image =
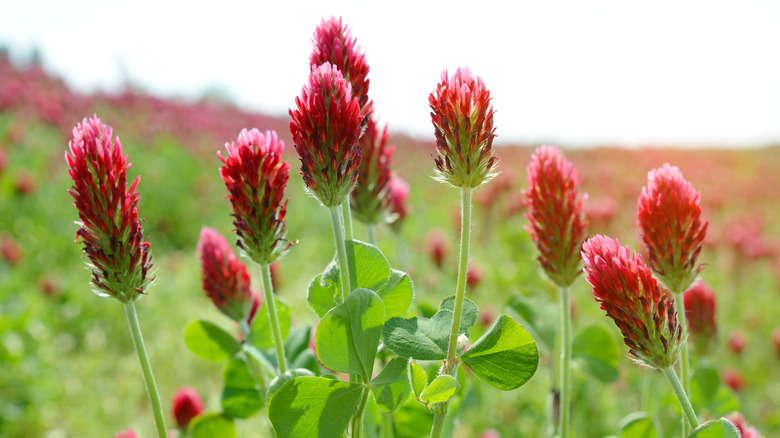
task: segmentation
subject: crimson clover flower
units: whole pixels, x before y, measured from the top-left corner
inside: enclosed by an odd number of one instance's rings
[[[203,227],[200,234],[198,249],[203,278],[203,289],[219,310],[232,319],[240,323],[248,320],[257,296],[250,288],[250,277],[246,266],[232,250],[226,240],[216,231],[207,227]]]
[[[218,153],[219,158],[224,165],[219,170],[229,192],[227,197],[232,204],[235,230],[238,237],[237,245],[254,261],[261,264],[270,263],[286,253],[292,244],[286,238],[285,218],[287,201],[284,197],[284,190],[289,177],[289,163],[282,160],[283,142],[278,139],[275,132],[267,131],[264,135],[256,129],[249,130],[243,129],[239,135],[237,141],[225,144],[228,156],[224,158]]]
[[[696,346],[702,353],[706,353],[711,342],[715,339],[717,328],[715,319],[716,305],[715,294],[711,287],[702,280],[699,280],[683,294],[683,297],[686,319],[688,323],[688,333],[693,339]]]
[[[682,345],[682,330],[677,319],[674,300],[671,294],[660,287],[636,252],[632,253],[628,247],[621,247],[618,241],[602,235],[595,235],[583,244],[582,256],[585,262],[586,279],[592,285],[595,298],[621,331],[630,356],[638,363],[661,369],[673,365],[678,358]]]
[[[409,212],[408,199],[410,194],[410,190],[409,186],[402,178],[395,174],[393,174],[390,179],[388,193],[388,199],[390,218],[390,227],[394,232],[399,233],[404,222]]]
[[[525,215],[529,222],[525,227],[539,250],[539,262],[550,279],[559,286],[564,287],[571,285],[580,273],[580,261],[579,252],[585,236],[586,219],[582,210],[582,203],[588,196],[578,192],[579,177],[575,168],[562,154],[558,149],[550,146],[542,146],[535,151],[527,168],[528,189],[523,192],[525,205],[528,209]]]
[[[666,287],[675,293],[681,293],[689,287],[702,267],[696,265],[696,259],[701,251],[709,222],[701,222],[700,192],[696,192],[677,167],[665,164],[649,172],[647,186],[643,187],[638,203],[638,222],[642,230],[642,238],[648,249],[650,266],[657,274]]]
[[[490,95],[481,78],[472,75],[467,68],[459,69],[450,76],[446,71],[442,72],[441,81],[429,97],[429,104],[435,132],[438,155],[435,160],[437,179],[460,188],[475,188],[496,176],[494,171],[498,160],[493,154],[492,144],[494,137],[493,117],[494,111],[490,104]]]
[[[98,295],[113,297],[124,303],[137,300],[153,282],[152,261],[149,243],[143,240],[141,223],[137,211],[139,194],[136,190],[140,179],[140,175],[127,187],[126,171],[131,165],[122,154],[122,147],[118,137],[114,138],[112,128],[102,123],[94,114],[92,118],[86,118],[73,129],[73,138],[69,143],[69,151],[64,155],[69,168],[68,173],[75,183],[68,192],[74,199],[79,216],[77,240],[80,238],[92,272],[92,282]]]
[[[303,88],[300,96],[296,98],[296,109],[288,111],[292,119],[290,128],[295,148],[301,159],[301,173],[308,191],[327,207],[334,207],[340,205],[345,201],[356,184],[361,160],[361,149],[358,141],[361,134],[362,119],[358,99],[352,97],[351,87],[337,68],[326,62],[311,71],[308,82]]]
[[[327,20],[322,19],[314,33],[313,50],[310,56],[310,65],[313,69],[327,62],[341,71],[344,79],[350,83],[352,88],[352,96],[358,99],[362,115],[367,116],[371,109],[371,104],[368,98],[369,81],[367,78],[369,67],[365,59],[365,55],[360,51],[360,46],[356,44],[356,39],[351,36],[351,30],[343,23],[341,18],[332,17]]]
[[[386,212],[389,208],[389,194],[392,175],[390,168],[394,147],[387,145],[389,135],[387,125],[380,131],[373,116],[368,118],[366,132],[362,135],[359,142],[361,147],[362,155],[361,165],[359,170],[357,184],[351,195],[351,201],[350,205],[356,219],[368,225],[374,225],[384,221]]]
[[[183,387],[178,390],[174,396],[172,403],[172,413],[176,420],[178,426],[182,429],[186,429],[192,419],[203,412],[204,404],[196,389],[189,387]]]

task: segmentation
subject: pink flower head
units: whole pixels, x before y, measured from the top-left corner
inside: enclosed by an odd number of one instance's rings
[[[678,323],[673,299],[670,293],[660,288],[641,258],[636,252],[632,253],[628,247],[621,247],[618,241],[602,235],[595,235],[583,244],[582,256],[585,262],[586,279],[593,287],[593,291],[596,301],[601,302],[601,307],[616,324],[623,334],[625,344],[629,347],[629,354],[637,363],[644,364],[657,368],[667,367],[675,363],[682,347],[682,331]]]
[[[735,330],[729,334],[727,341],[727,345],[729,349],[735,354],[739,356],[743,351],[747,344],[747,338],[744,332],[739,330]]]
[[[740,392],[744,389],[745,385],[745,380],[741,373],[737,369],[733,368],[727,368],[723,373],[722,378],[724,383],[734,391],[736,392]]]
[[[249,130],[243,129],[239,135],[237,141],[225,144],[228,155],[225,159],[218,152],[218,157],[223,163],[220,172],[229,193],[227,197],[232,203],[235,231],[238,236],[237,245],[254,261],[261,264],[270,263],[287,252],[292,243],[286,240],[286,229],[284,221],[287,202],[284,198],[284,190],[287,183],[290,164],[281,157],[284,145],[273,131],[267,131],[264,135],[256,129]]]
[[[143,241],[141,222],[137,213],[139,194],[136,190],[140,179],[140,175],[127,188],[126,171],[131,165],[122,154],[122,148],[118,137],[114,139],[111,127],[102,124],[96,115],[90,119],[86,118],[73,129],[73,138],[69,144],[69,151],[65,156],[69,168],[68,172],[74,183],[69,192],[74,199],[80,218],[77,241],[80,237],[92,271],[92,282],[98,295],[114,297],[122,302],[135,301],[153,281],[151,254],[148,242]]]
[[[742,414],[738,412],[733,412],[728,414],[725,418],[734,424],[738,430],[740,434],[741,438],[764,438],[758,431],[758,430],[748,424]]]
[[[186,429],[192,419],[203,412],[204,404],[196,389],[189,387],[183,387],[175,393],[172,403],[172,413],[176,420],[178,426],[182,429]]]
[[[351,86],[343,77],[340,71],[327,62],[312,70],[309,80],[296,100],[297,109],[288,111],[292,119],[290,128],[294,144],[301,161],[301,172],[307,189],[327,207],[334,207],[343,203],[356,184],[361,160],[361,149],[358,141],[361,134],[362,119],[358,99],[352,97]]]
[[[586,219],[582,211],[582,204],[587,195],[581,195],[578,190],[579,180],[578,173],[572,164],[566,160],[559,150],[550,146],[542,146],[535,151],[527,168],[528,177],[528,189],[524,191],[524,201],[527,211],[525,215],[529,222],[524,229],[530,234],[540,253],[538,260],[544,270],[551,280],[562,287],[571,286],[580,272],[580,263],[579,252],[585,236]]]
[[[203,289],[219,310],[232,319],[238,322],[247,321],[252,309],[254,300],[250,287],[250,277],[245,265],[231,249],[226,240],[216,231],[207,227],[203,227],[200,234],[198,249],[203,275]]]
[[[366,132],[360,138],[360,144],[362,152],[362,159],[356,187],[352,192],[350,205],[356,219],[363,223],[370,225],[375,225],[384,221],[389,205],[389,194],[392,175],[390,168],[394,147],[387,144],[389,136],[387,125],[380,131],[375,119],[372,115],[368,120]]]
[[[467,277],[466,282],[469,289],[473,291],[475,289],[481,284],[483,278],[482,269],[473,261],[468,264],[467,271]]]
[[[714,340],[717,330],[715,319],[716,304],[714,290],[702,280],[699,280],[689,289],[684,293],[683,297],[686,319],[688,323],[688,331],[698,349],[703,353],[707,351],[710,343]]]
[[[400,177],[396,174],[393,174],[390,179],[388,193],[388,199],[390,216],[388,220],[391,220],[390,227],[394,232],[399,233],[402,226],[409,212],[408,200],[410,193],[409,185]]]
[[[449,250],[446,239],[442,231],[438,230],[433,230],[428,236],[426,243],[427,251],[432,261],[439,269],[443,268],[445,259]]]
[[[432,121],[435,131],[438,155],[435,160],[437,179],[450,184],[455,187],[474,188],[490,180],[496,175],[495,170],[498,159],[494,156],[492,145],[494,137],[493,117],[494,111],[490,103],[490,94],[480,78],[472,75],[467,68],[459,69],[449,77],[447,71],[442,72],[441,81],[429,97]]]
[[[776,353],[780,358],[780,326],[774,329],[772,333],[772,343]]]
[[[369,71],[369,67],[359,45],[356,44],[356,39],[351,37],[351,30],[343,23],[341,18],[332,17],[327,20],[322,19],[314,33],[313,50],[310,56],[310,64],[313,69],[327,62],[341,71],[345,80],[351,84],[353,97],[357,98],[361,109],[361,114],[365,116],[370,112],[371,105],[368,98],[369,81],[367,77]]]
[[[701,222],[700,192],[696,192],[677,167],[666,164],[649,172],[647,185],[643,188],[639,199],[638,222],[642,230],[642,238],[648,249],[650,266],[658,275],[665,286],[675,293],[681,293],[687,289],[701,270],[701,266],[696,266],[696,259],[701,251],[709,222]]]
[[[120,431],[115,434],[115,438],[137,438],[137,436],[133,429],[125,429],[127,430]]]

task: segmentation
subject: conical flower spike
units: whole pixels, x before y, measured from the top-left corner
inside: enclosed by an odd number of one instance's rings
[[[700,195],[684,177],[677,167],[666,164],[649,172],[647,186],[642,189],[638,204],[638,222],[642,230],[642,238],[648,249],[650,266],[657,274],[666,287],[674,293],[681,293],[689,287],[702,267],[696,265],[696,260],[702,248],[708,224],[700,220],[701,211]]]
[[[232,250],[225,239],[217,231],[203,226],[201,231],[198,246],[203,278],[203,289],[219,310],[232,319],[238,322],[247,321],[249,317],[256,299],[250,288],[250,278],[246,266]]]
[[[494,170],[498,160],[493,154],[492,144],[494,137],[493,117],[494,111],[490,103],[490,94],[480,77],[472,76],[468,69],[464,67],[449,77],[446,71],[442,72],[441,81],[429,98],[432,121],[435,131],[438,155],[435,160],[437,179],[460,188],[474,188],[493,178],[495,174]]]
[[[570,162],[566,160],[558,149],[550,146],[543,146],[535,151],[527,168],[528,189],[524,191],[524,202],[527,209],[526,217],[529,221],[525,228],[535,242],[540,253],[538,260],[550,279],[558,285],[564,287],[571,285],[580,273],[580,249],[585,236],[586,219],[582,211],[582,203],[587,196],[578,192],[579,178],[576,170]]]
[[[286,229],[284,221],[287,202],[284,198],[284,190],[287,183],[290,164],[281,158],[284,143],[279,141],[275,132],[269,131],[264,135],[255,128],[249,131],[245,129],[239,134],[237,142],[225,144],[228,155],[225,159],[218,152],[218,156],[223,163],[220,172],[229,193],[227,197],[232,203],[235,231],[238,236],[237,245],[253,260],[258,263],[270,263],[286,253],[292,243],[286,240]]]
[[[295,148],[301,159],[301,172],[306,186],[310,193],[327,207],[339,206],[345,201],[356,184],[361,160],[359,140],[362,120],[358,99],[352,97],[351,87],[339,70],[328,63],[324,64],[312,70],[308,82],[296,100],[297,109],[288,111],[292,119],[290,128]]]
[[[586,241],[583,246],[582,256],[585,262],[586,279],[592,285],[595,298],[621,331],[630,356],[638,363],[661,369],[671,366],[677,361],[682,346],[683,334],[678,322],[673,298],[669,292],[661,289],[637,253],[631,253],[628,247],[621,247],[619,242],[608,237],[597,235]]]
[[[355,38],[351,37],[351,30],[343,23],[341,18],[332,17],[327,20],[323,19],[314,33],[313,50],[310,56],[310,64],[313,69],[327,62],[341,71],[344,79],[352,85],[352,96],[358,99],[362,115],[367,116],[371,109],[371,104],[368,98],[369,82],[368,77],[369,67],[359,45],[357,45]]]
[[[90,119],[86,118],[73,130],[73,138],[69,144],[69,151],[65,156],[69,168],[68,172],[74,183],[69,192],[74,199],[80,218],[77,241],[80,237],[92,271],[92,282],[98,295],[113,297],[124,303],[133,301],[141,296],[154,279],[152,272],[152,260],[148,242],[143,241],[141,224],[137,212],[139,175],[127,188],[126,181],[126,171],[131,165],[122,154],[122,147],[118,137],[114,139],[111,127],[102,124],[96,115]]]
[[[387,125],[381,132],[373,116],[369,117],[366,132],[362,135],[360,142],[362,153],[362,160],[358,177],[357,185],[352,192],[350,205],[356,219],[367,225],[374,225],[384,222],[389,205],[389,193],[392,176],[390,168],[394,147],[387,144],[389,136]]]

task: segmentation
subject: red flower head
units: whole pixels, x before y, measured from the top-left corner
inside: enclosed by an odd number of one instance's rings
[[[745,380],[741,373],[737,369],[733,368],[728,368],[724,370],[722,378],[724,383],[731,388],[734,392],[740,392],[744,389],[745,385]]]
[[[748,342],[747,338],[744,332],[737,330],[730,333],[727,340],[727,346],[733,353],[737,355],[741,355]]]
[[[481,283],[483,278],[482,269],[474,262],[469,262],[467,270],[467,277],[466,281],[468,287],[472,290],[476,289]]]
[[[775,350],[778,356],[780,357],[780,327],[778,327],[773,330],[772,335],[772,343]]]
[[[459,69],[449,77],[447,71],[442,72],[441,81],[429,98],[432,120],[435,130],[438,155],[435,159],[437,179],[449,183],[455,187],[474,188],[495,177],[494,171],[498,160],[493,154],[492,144],[494,137],[493,117],[494,111],[490,104],[490,94],[480,77],[474,77],[467,68]]]
[[[571,163],[567,161],[558,149],[550,146],[542,146],[535,151],[527,168],[528,177],[528,189],[523,191],[524,201],[527,211],[525,215],[529,222],[524,229],[530,234],[540,253],[538,260],[546,273],[553,282],[563,287],[571,285],[580,273],[580,263],[579,252],[585,236],[586,219],[582,211],[582,204],[587,195],[581,195],[578,190],[579,180],[578,173]]]
[[[115,434],[115,438],[137,438],[137,436],[133,429],[126,429]]]
[[[733,412],[724,417],[736,426],[740,434],[741,438],[764,438],[758,431],[758,430],[748,424],[740,412]]]
[[[602,235],[597,235],[584,242],[582,255],[585,262],[586,279],[592,286],[596,301],[601,302],[601,307],[616,324],[623,334],[625,344],[629,347],[629,355],[638,363],[660,368],[670,366],[676,362],[682,347],[682,331],[678,323],[673,299],[670,293],[660,288],[641,258],[636,252],[631,253],[628,247],[621,247],[618,241]]]
[[[182,429],[186,429],[192,419],[203,412],[204,404],[196,389],[189,387],[183,387],[175,393],[172,403],[172,413],[176,420],[178,426]]]
[[[409,186],[402,178],[395,174],[393,174],[390,179],[388,193],[388,198],[390,217],[391,222],[390,227],[394,232],[399,233],[402,226],[409,212],[408,199],[410,194],[410,190]]]
[[[203,289],[219,310],[232,319],[238,322],[247,321],[252,309],[254,300],[252,291],[250,289],[250,278],[245,265],[231,249],[225,239],[216,231],[207,227],[203,227],[200,234],[198,249],[203,275]]]
[[[650,266],[658,275],[665,286],[675,293],[681,293],[689,287],[702,267],[695,264],[703,245],[708,223],[700,220],[701,211],[700,195],[684,177],[677,167],[666,164],[649,172],[647,186],[643,188],[639,198],[638,221],[642,231],[642,238],[648,249]]]
[[[313,69],[327,62],[342,72],[344,79],[351,84],[353,97],[357,98],[361,109],[361,114],[365,116],[369,114],[371,106],[368,97],[369,81],[367,77],[369,70],[364,54],[360,52],[360,46],[356,44],[356,39],[351,37],[351,30],[343,24],[341,18],[330,17],[327,21],[323,18],[314,33],[313,50],[310,56],[310,64]]]
[[[717,330],[715,319],[716,304],[715,295],[711,287],[700,280],[684,293],[683,298],[689,335],[693,337],[696,346],[702,353],[706,353],[710,344],[715,338]]]
[[[362,152],[362,159],[356,187],[352,192],[350,205],[356,219],[368,225],[374,225],[384,221],[386,212],[389,207],[389,193],[392,176],[390,168],[394,147],[387,145],[389,135],[387,125],[381,132],[378,127],[374,116],[368,118],[366,133],[359,139]]]
[[[73,138],[69,144],[69,151],[65,156],[69,169],[69,174],[75,183],[68,192],[73,196],[80,220],[76,239],[81,238],[92,272],[92,282],[98,295],[114,297],[122,302],[135,301],[154,280],[149,243],[142,240],[142,228],[137,212],[139,194],[136,190],[140,175],[127,188],[126,171],[131,165],[123,155],[120,140],[112,137],[112,128],[101,123],[97,116],[90,119],[85,118],[73,131]]]
[[[275,132],[269,131],[264,135],[256,129],[248,131],[244,128],[239,135],[237,142],[225,144],[228,155],[225,159],[218,153],[219,158],[224,164],[219,171],[229,192],[227,197],[232,203],[235,231],[238,236],[237,245],[253,260],[258,263],[270,263],[287,252],[292,243],[286,240],[286,229],[284,221],[287,202],[284,198],[284,190],[287,183],[290,164],[281,158],[284,143],[279,141]]]
[[[308,83],[303,89],[301,95],[296,100],[297,109],[288,111],[292,119],[290,127],[295,147],[301,159],[301,173],[308,190],[327,207],[334,207],[343,203],[356,184],[361,160],[361,152],[359,142],[362,119],[357,98],[352,98],[351,86],[344,79],[340,71],[327,62],[311,71]]]
[[[449,250],[447,246],[446,239],[442,231],[438,230],[434,230],[429,235],[426,241],[427,252],[433,262],[439,269],[443,268],[445,259]]]

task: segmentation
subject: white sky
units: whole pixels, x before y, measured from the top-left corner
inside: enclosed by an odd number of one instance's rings
[[[365,52],[370,68],[370,96],[382,121],[390,123],[390,129],[433,140],[427,97],[444,71],[466,66],[483,79],[493,95],[497,141],[573,145],[616,143],[632,146],[654,144],[749,146],[780,140],[780,2],[773,0],[657,0],[652,2],[627,0],[480,1],[267,1],[243,2],[231,0],[203,3],[183,1],[5,0],[0,13],[0,44],[8,45],[17,56],[38,45],[48,69],[60,75],[79,90],[116,89],[126,77],[157,94],[168,96],[196,96],[208,88],[225,89],[242,107],[285,115],[307,78],[312,33],[322,17],[342,16]]]

